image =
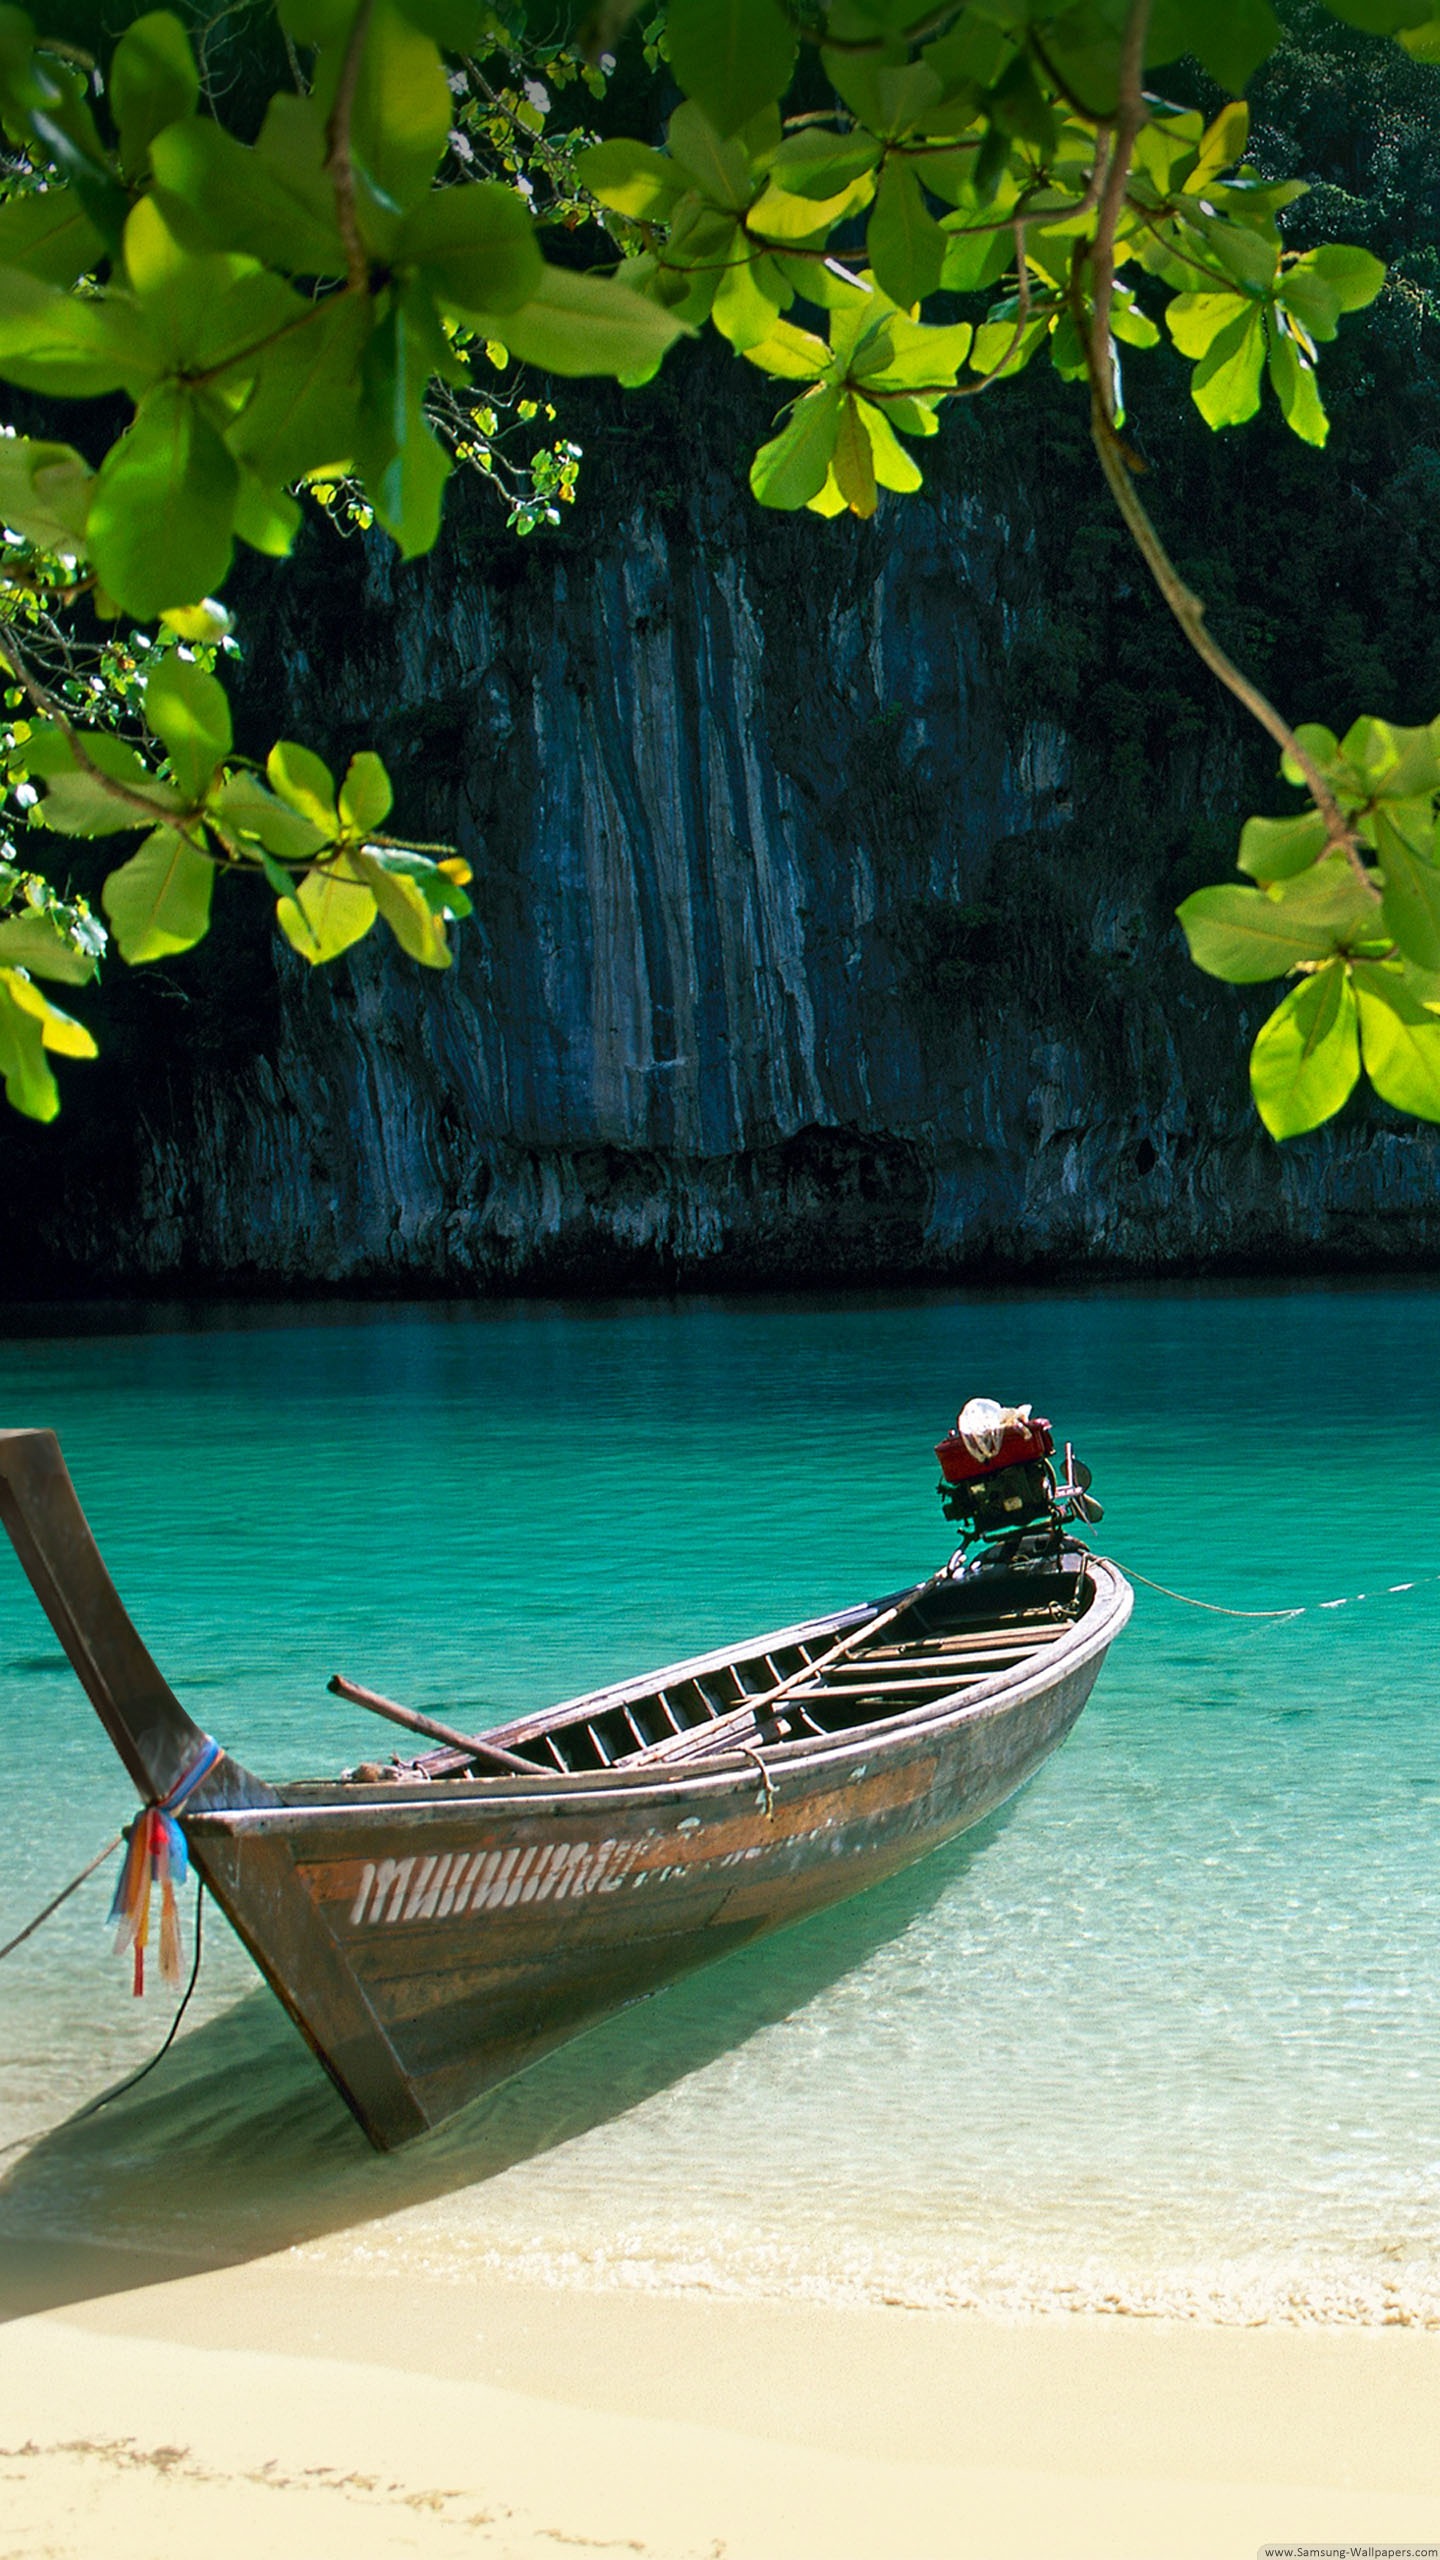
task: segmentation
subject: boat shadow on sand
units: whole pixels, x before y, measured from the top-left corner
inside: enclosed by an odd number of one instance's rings
[[[869,1892],[725,1958],[612,2016],[481,2099],[440,2129],[391,2155],[376,2155],[272,1996],[260,1987],[179,2041],[153,2078],[89,2118],[76,2115],[34,2143],[0,2181],[0,2321],[205,2269],[234,2265],[475,2186],[614,2120],[777,2023],[862,1964],[934,1906],[995,1843],[1018,1803],[1014,1798],[972,1831]]]

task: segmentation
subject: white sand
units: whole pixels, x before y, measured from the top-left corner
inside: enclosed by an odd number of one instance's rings
[[[0,2332],[0,2560],[155,2560],[182,2549],[203,2559],[462,2552],[553,2560],[567,2548],[637,2552],[666,2560],[1199,2560],[1250,2560],[1266,2541],[1440,2542],[1440,2334],[1405,2330],[1221,2329],[1189,2324],[1059,2316],[1012,2325],[934,2314],[528,2289],[502,2282],[441,2284],[328,2272],[289,2254],[190,2276],[107,2255],[37,2247],[5,2251],[0,2272],[11,2320]]]

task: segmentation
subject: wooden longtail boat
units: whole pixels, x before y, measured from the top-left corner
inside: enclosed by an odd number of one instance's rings
[[[178,1817],[191,1862],[377,2148],[399,2146],[597,2019],[734,1947],[867,1887],[984,1818],[1027,1780],[1072,1729],[1132,1602],[1125,1578],[1076,1542],[1066,1521],[1099,1516],[1068,1471],[1063,1489],[1045,1464],[978,1467],[941,1444],[954,1517],[1005,1532],[973,1563],[959,1555],[915,1587],[609,1686],[471,1738],[337,1682],[336,1687],[442,1741],[418,1758],[272,1786],[214,1747],[167,1686],[122,1605],[93,1540],[53,1433],[0,1431],[0,1516],[71,1663],[146,1805],[184,1798]],[[1027,1455],[1012,1432],[998,1456]]]

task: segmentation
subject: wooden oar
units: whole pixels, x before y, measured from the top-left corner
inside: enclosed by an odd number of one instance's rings
[[[403,1706],[335,1674],[328,1683],[329,1691],[401,1726],[475,1758],[487,1759],[516,1774],[532,1777],[548,1774],[538,1765],[482,1739],[465,1735],[439,1720]]]
[[[628,1769],[709,1755],[718,1739],[736,1733],[795,1689],[849,1655],[857,1645],[889,1626],[951,1573],[948,1563],[896,1604],[854,1629],[826,1653],[806,1663],[768,1691],[755,1694],[703,1726],[697,1726],[617,1760],[614,1765]]]

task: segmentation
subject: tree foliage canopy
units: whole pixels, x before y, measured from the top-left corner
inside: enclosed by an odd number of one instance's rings
[[[236,755],[220,666],[231,642],[221,591],[238,542],[278,562],[292,549],[307,498],[419,555],[437,540],[449,472],[468,462],[504,485],[521,531],[571,494],[576,456],[562,435],[515,471],[499,411],[553,425],[553,409],[508,390],[511,365],[645,382],[684,336],[710,325],[774,387],[778,413],[749,470],[761,506],[860,517],[922,484],[922,453],[951,402],[994,394],[1038,359],[1081,390],[1105,481],[1166,602],[1203,661],[1273,735],[1298,807],[1243,829],[1238,881],[1195,892],[1179,910],[1194,959],[1222,979],[1294,982],[1254,1043],[1252,1087],[1275,1136],[1311,1129],[1341,1106],[1362,1072],[1399,1108],[1440,1119],[1440,728],[1291,726],[1214,640],[1142,503],[1125,422],[1130,373],[1162,341],[1184,360],[1200,417],[1228,431],[1271,404],[1299,440],[1325,444],[1320,352],[1381,289],[1386,271],[1368,247],[1286,238],[1303,182],[1268,178],[1249,161],[1245,87],[1281,36],[1268,0],[674,0],[646,20],[646,56],[679,95],[662,135],[550,133],[550,91],[578,79],[603,92],[624,0],[547,46],[480,0],[283,0],[251,14],[222,66],[174,10],[146,10],[93,55],[53,7],[0,7],[0,116],[10,153],[0,206],[0,375],[42,406],[84,404],[75,444],[27,434],[0,440],[0,654],[11,676],[7,777],[41,837],[131,839],[93,907],[12,848],[0,867],[0,1068],[11,1103],[41,1119],[59,1107],[50,1057],[93,1055],[91,1035],[43,989],[84,985],[112,942],[134,964],[186,950],[208,930],[217,875],[262,874],[288,942],[318,965],[382,922],[422,967],[450,964],[449,928],[468,912],[463,863],[388,831],[392,789],[378,756],[362,751],[338,781],[306,746],[279,740],[260,764]],[[1325,0],[1335,19],[1440,64],[1440,0]],[[1166,68],[1192,58],[1230,100],[1210,118],[1164,96]]]

